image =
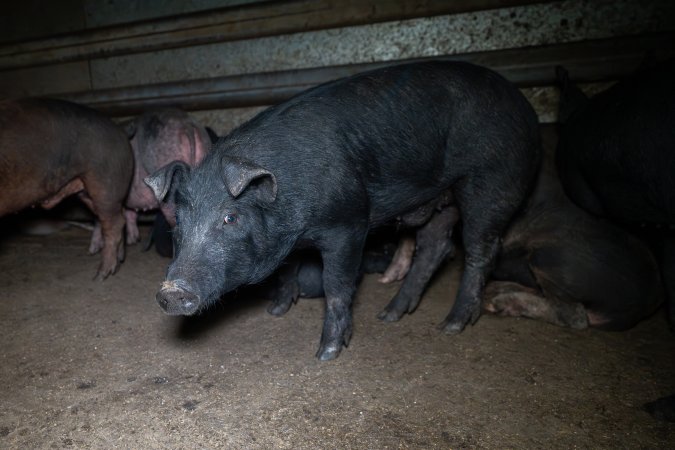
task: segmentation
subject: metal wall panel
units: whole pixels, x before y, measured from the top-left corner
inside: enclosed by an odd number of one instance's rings
[[[191,80],[261,72],[319,67],[430,56],[447,55],[620,37],[675,30],[675,2],[668,0],[639,1],[635,0],[564,0],[523,6],[338,28],[124,55],[66,64],[0,71],[0,96],[51,95],[72,91],[95,90]],[[138,0],[69,0],[58,4],[62,7],[59,13],[42,19],[55,21],[52,30],[65,31],[76,29],[84,14],[89,28],[193,12],[211,8],[252,2],[244,0],[204,0],[153,2]],[[221,134],[261,109],[261,107],[202,111],[196,114]],[[552,87],[536,86],[524,90],[544,121],[555,120],[557,92]],[[16,31],[35,20],[33,15],[12,14]],[[590,84],[590,90],[607,84]]]
[[[217,8],[260,2],[260,0],[163,0],[159,1],[137,0],[83,0],[87,27],[92,28],[144,20],[189,13]]]
[[[644,2],[637,0],[569,0],[528,6],[353,27],[191,47],[187,48],[109,58],[92,62],[92,82],[95,89],[247,73],[399,59],[471,52],[628,35],[674,29],[675,3],[671,0]]]

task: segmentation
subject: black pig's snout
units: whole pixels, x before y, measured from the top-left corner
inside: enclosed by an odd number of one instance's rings
[[[198,296],[178,286],[176,282],[170,281],[165,281],[156,296],[156,300],[164,311],[170,315],[191,315],[197,312],[200,304],[200,300]]]

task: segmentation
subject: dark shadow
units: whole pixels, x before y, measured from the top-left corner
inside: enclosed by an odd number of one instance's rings
[[[656,419],[658,420],[670,422],[675,422],[675,394],[669,396],[663,397],[644,405],[644,409]]]
[[[8,241],[19,236],[48,236],[68,227],[67,221],[79,222],[93,225],[94,215],[74,196],[65,199],[49,211],[38,206],[26,209],[0,217],[0,252]]]
[[[213,304],[196,315],[183,317],[179,319],[176,331],[172,333],[174,338],[181,341],[198,339],[202,337],[212,329],[226,326],[231,321],[235,321],[242,316],[247,314],[254,309],[263,309],[270,300],[271,281],[265,281],[259,285],[243,287],[234,292],[226,294]]]

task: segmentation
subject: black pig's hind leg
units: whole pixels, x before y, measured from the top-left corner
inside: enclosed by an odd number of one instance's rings
[[[397,321],[406,313],[410,313],[415,310],[429,281],[437,269],[446,257],[453,252],[454,246],[451,238],[454,225],[458,222],[459,214],[456,208],[452,206],[447,206],[439,212],[435,212],[431,219],[417,231],[416,238],[417,249],[409,271],[404,279],[401,287],[395,296],[380,314],[378,318],[387,322]]]
[[[480,315],[483,290],[491,271],[501,244],[501,238],[510,220],[518,208],[524,196],[509,178],[500,178],[497,173],[487,173],[462,180],[452,191],[461,214],[463,243],[465,250],[465,261],[464,268],[455,302],[449,314],[440,326],[448,334],[460,333],[468,323],[474,323]]]

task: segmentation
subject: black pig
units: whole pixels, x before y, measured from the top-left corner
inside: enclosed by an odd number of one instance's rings
[[[562,127],[557,162],[564,188],[573,201],[595,215],[609,218],[627,225],[649,224],[658,225],[675,225],[675,179],[672,175],[675,171],[675,60],[654,68],[639,70],[635,75],[621,81],[607,90],[588,100],[576,86],[570,83],[563,68],[558,68],[558,76],[561,87],[561,117]]]
[[[483,287],[499,247],[500,236],[526,196],[539,162],[540,140],[536,115],[522,94],[501,76],[487,69],[466,63],[437,61],[394,66],[357,75],[318,86],[263,112],[221,140],[194,171],[185,163],[175,162],[146,179],[159,200],[174,199],[179,223],[174,231],[176,254],[156,299],[168,314],[192,314],[237,286],[258,282],[273,272],[294,247],[311,246],[321,250],[326,311],[318,356],[322,361],[335,358],[352,335],[351,307],[367,230],[404,215],[405,223],[423,226],[419,233],[440,238],[434,245],[418,247],[417,259],[430,260],[431,272],[417,278],[417,287],[422,287],[451,248],[450,232],[458,219],[448,199],[461,210],[466,263],[458,296],[444,324],[445,332],[456,333],[478,318]],[[395,305],[416,304],[414,289]]]
[[[536,187],[524,211],[517,216],[507,230],[495,269],[486,288],[483,306],[485,310],[502,315],[521,316],[542,320],[558,325],[579,328],[593,327],[610,330],[627,329],[654,312],[665,298],[657,261],[647,245],[636,237],[605,219],[597,218],[578,207],[565,195],[555,170],[553,152],[555,137],[552,129],[546,129],[544,133],[546,154],[537,180]]]
[[[654,230],[660,229],[657,247],[661,254],[661,271],[666,285],[669,302],[671,325],[675,326],[675,235],[669,228],[675,227],[675,110],[675,58],[656,67],[642,69],[591,99],[587,99],[576,86],[570,83],[564,69],[558,68],[558,76],[561,87],[561,134],[559,147],[556,157],[560,178],[566,192],[575,203],[596,216],[608,218],[639,233],[639,225],[648,226],[650,239],[654,238]]]
[[[644,68],[591,99],[587,99],[576,86],[570,83],[566,71],[559,67],[558,76],[561,87],[561,120],[563,124],[557,160],[561,181],[569,197],[581,207],[598,216],[607,218],[633,230],[653,243],[660,259],[660,268],[667,295],[671,328],[675,328],[675,197],[675,100],[675,58],[655,66]],[[669,396],[647,407],[656,417],[672,419],[675,415],[675,396]],[[640,226],[645,226],[647,231],[640,231]]]

